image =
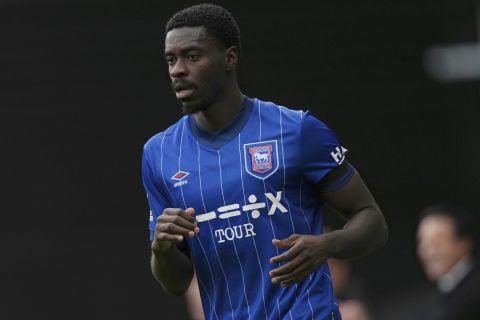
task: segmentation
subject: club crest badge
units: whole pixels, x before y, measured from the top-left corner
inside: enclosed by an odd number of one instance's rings
[[[247,172],[251,175],[257,178],[262,179],[266,179],[275,172],[278,168],[278,163],[277,140],[272,140],[270,141],[263,141],[254,143],[244,144],[244,148],[245,166]]]

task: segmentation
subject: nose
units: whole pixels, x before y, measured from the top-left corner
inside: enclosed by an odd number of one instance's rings
[[[185,63],[182,59],[178,59],[173,66],[170,67],[170,76],[176,78],[184,76],[187,74],[187,69]]]

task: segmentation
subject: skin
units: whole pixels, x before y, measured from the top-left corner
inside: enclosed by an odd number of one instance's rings
[[[352,272],[350,262],[347,260],[343,260],[332,258],[328,260],[328,263],[332,279],[333,279],[333,288],[334,292],[337,297],[344,289],[348,284],[350,280]]]
[[[382,213],[359,174],[356,171],[351,180],[344,186],[334,191],[326,193],[319,193],[320,197],[340,214],[347,222],[342,229],[318,235],[293,235],[283,240],[272,239],[272,243],[279,248],[286,249],[283,253],[270,259],[271,263],[285,262],[282,266],[270,271],[271,283],[287,286],[300,282],[309,274],[319,268],[328,258],[347,259],[357,258],[367,255],[385,244],[388,234],[386,223]]]
[[[198,125],[207,131],[216,132],[225,127],[241,109],[243,96],[239,89],[235,69],[238,63],[238,51],[236,47],[225,48],[207,34],[203,27],[184,27],[168,31],[165,41],[165,55],[174,89],[180,84],[194,91],[176,93],[185,114],[194,114]],[[359,174],[355,172],[353,178],[343,187],[335,191],[326,193],[319,191],[318,196],[340,213],[347,221],[343,229],[320,235],[304,235],[294,234],[285,239],[272,239],[272,245],[282,249],[283,253],[270,259],[271,264],[282,262],[282,266],[269,271],[272,283],[287,286],[300,282],[310,273],[318,268],[329,258],[354,258],[364,256],[385,244],[388,233],[386,223],[382,213]],[[176,245],[187,237],[193,237],[200,232],[194,217],[195,209],[166,208],[157,220],[152,247],[151,269],[154,276],[167,292],[177,295],[183,294],[188,288],[193,276],[193,266],[189,257],[179,251]]]
[[[426,217],[420,222],[417,233],[417,254],[425,272],[429,280],[435,282],[440,278],[445,275],[463,258],[469,255],[472,249],[472,243],[470,239],[457,236],[455,231],[454,222],[449,216],[440,214],[430,215]]]
[[[342,317],[343,320],[367,320],[371,319],[368,311],[365,305],[363,305],[361,301],[354,299],[350,299],[352,300],[341,301],[339,306]]]
[[[195,274],[190,286],[185,294],[185,300],[188,312],[191,320],[205,320],[204,316],[203,311],[198,284]]]
[[[165,41],[165,56],[169,69],[172,85],[183,83],[193,86],[194,92],[191,97],[180,100],[184,114],[194,114],[197,124],[205,130],[215,132],[223,128],[238,113],[242,106],[243,95],[238,86],[235,68],[238,63],[238,51],[236,47],[225,48],[211,37],[207,33],[203,27],[192,28],[186,27],[184,28],[174,29],[167,33]]]

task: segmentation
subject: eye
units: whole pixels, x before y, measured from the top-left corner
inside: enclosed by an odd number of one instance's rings
[[[188,61],[193,62],[197,61],[199,59],[199,55],[197,54],[188,54],[186,57]]]
[[[166,58],[165,58],[167,63],[169,66],[173,66],[175,64],[176,60],[173,56],[166,56]]]

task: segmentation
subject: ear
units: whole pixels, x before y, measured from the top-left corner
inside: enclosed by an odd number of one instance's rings
[[[239,61],[238,53],[238,49],[235,45],[231,47],[227,48],[225,52],[225,68],[227,72],[231,71],[235,69]]]

